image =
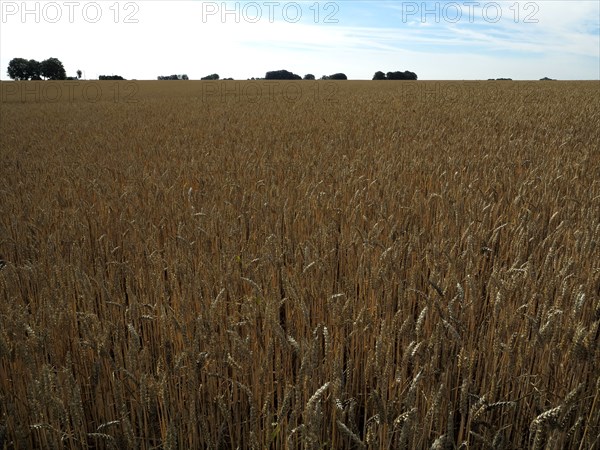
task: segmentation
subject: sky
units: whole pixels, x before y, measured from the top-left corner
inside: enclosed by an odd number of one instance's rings
[[[10,60],[16,57],[41,61],[50,57],[61,59],[69,77],[81,69],[86,79],[97,79],[99,75],[120,75],[128,79],[156,79],[159,75],[186,74],[193,80],[216,72],[223,78],[245,79],[265,76],[266,71],[284,69],[302,75],[310,73],[318,77],[343,72],[351,79],[371,79],[376,71],[414,71],[421,80],[476,80],[505,77],[517,80],[535,80],[546,76],[558,79],[600,79],[600,1],[528,1],[350,1],[202,1],[150,0],[120,1],[114,0],[16,1],[0,0],[0,79],[8,79],[6,69]]]

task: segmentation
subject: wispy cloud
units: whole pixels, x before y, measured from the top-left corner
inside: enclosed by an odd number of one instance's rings
[[[222,75],[240,78],[264,75],[264,71],[285,68],[301,73],[344,71],[352,78],[370,78],[376,70],[414,70],[423,78],[459,78],[463,79],[509,75],[515,79],[548,76],[575,78],[600,78],[600,6],[597,1],[477,2],[401,2],[395,1],[281,2],[213,2],[165,1],[118,2],[119,20],[115,20],[114,2],[101,2],[103,17],[96,24],[75,15],[76,20],[51,23],[47,20],[32,21],[31,13],[24,22],[18,14],[6,15],[6,4],[21,8],[22,2],[2,2],[3,14],[0,30],[0,67],[2,78],[6,78],[6,66],[12,57],[43,59],[54,56],[62,60],[70,74],[82,67],[90,78],[105,73],[118,73],[129,78],[154,78],[159,74],[186,73],[195,78],[217,71]],[[125,23],[126,4],[134,4],[137,8],[133,17],[138,23]],[[25,2],[31,10],[36,3],[42,8],[50,2]]]

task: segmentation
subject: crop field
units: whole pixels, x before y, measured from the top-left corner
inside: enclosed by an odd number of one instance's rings
[[[596,82],[223,81],[39,82],[0,82],[0,449],[193,449],[600,449],[600,84]]]

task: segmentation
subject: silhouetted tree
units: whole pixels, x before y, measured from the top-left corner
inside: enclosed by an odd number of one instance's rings
[[[374,75],[372,79],[373,80],[386,80],[386,75],[381,71],[377,71]]]
[[[27,79],[32,80],[40,80],[42,79],[41,75],[42,71],[42,63],[39,62],[34,59],[30,59],[27,63]]]
[[[80,79],[81,79],[82,73],[82,71],[81,70],[77,70],[76,75],[77,73],[77,78]]]
[[[390,80],[417,80],[417,76],[414,72],[406,71],[402,72],[400,71],[396,71],[394,72],[388,72],[387,75],[387,79]]]
[[[26,80],[30,79],[29,71],[30,71],[29,67],[30,63],[29,61],[23,58],[13,58],[9,63],[7,69],[7,73],[10,78],[14,80]]]
[[[328,80],[346,80],[348,79],[346,75],[343,73],[337,73],[327,77]]]
[[[43,77],[50,80],[66,80],[66,72],[61,61],[56,58],[50,58],[44,61],[40,62],[33,59],[27,60],[23,58],[13,58],[9,63],[7,73],[11,79],[18,80],[41,80]]]
[[[163,76],[158,76],[157,79],[160,80],[189,80],[188,76],[186,74],[180,75],[179,75],[173,74],[175,75]]]
[[[218,74],[212,74],[201,78],[201,80],[219,80],[219,78],[220,78]]]
[[[66,79],[66,72],[63,65],[61,61],[56,58],[51,57],[45,60],[40,63],[40,75],[45,78],[49,80],[62,80]]]
[[[276,71],[271,71],[266,73],[265,80],[301,80],[302,78],[298,75],[293,73],[286,70],[278,70]]]
[[[41,63],[31,58],[28,62],[27,71],[28,79],[33,80],[41,80]]]
[[[99,78],[99,80],[106,81],[110,80],[111,81],[120,81],[125,80],[122,76],[116,75],[109,75],[111,76],[104,75],[100,75]]]
[[[315,76],[312,74],[307,74],[302,78],[305,80],[315,80]]]

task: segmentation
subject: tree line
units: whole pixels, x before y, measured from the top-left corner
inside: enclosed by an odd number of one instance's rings
[[[306,74],[303,78],[298,75],[286,70],[278,70],[276,71],[271,71],[266,73],[265,80],[315,80],[315,76],[312,74]],[[380,71],[375,73],[372,79],[375,80],[417,80],[418,78],[416,73],[407,70],[403,72],[398,71],[394,72],[389,72],[386,74]],[[343,73],[337,73],[330,75],[323,75],[320,80],[346,80],[349,78]]]
[[[251,78],[248,80],[316,80],[315,76],[312,74],[307,74],[303,77],[286,70],[268,71],[264,78]],[[342,73],[338,73],[331,75],[324,75],[320,78],[323,80],[346,80],[348,79],[346,75]],[[170,76],[159,76],[157,80],[188,80],[187,75],[172,75]],[[214,73],[200,78],[202,80],[208,81],[225,80],[234,80],[231,78],[220,78],[219,74]]]
[[[66,80],[66,72],[61,61],[53,57],[49,58],[40,62],[33,59],[13,58],[9,63],[7,73],[12,80]],[[80,71],[78,71],[78,76],[80,77]]]
[[[8,76],[14,80],[65,80],[80,79],[82,75],[82,70],[77,71],[77,77],[67,77],[64,67],[61,61],[56,58],[52,57],[40,62],[32,59],[28,60],[23,58],[13,58],[9,63],[7,71]],[[303,77],[287,70],[276,70],[267,72],[264,78],[256,78],[256,79],[273,80],[316,80],[315,75],[309,73]],[[385,73],[379,71],[373,76],[373,80],[417,80],[417,76],[415,72],[406,71],[402,72],[398,71]],[[175,75],[157,76],[157,80],[190,80],[186,74]],[[349,78],[343,73],[336,73],[331,75],[324,75],[319,79],[324,80],[346,80]],[[100,75],[99,80],[125,80],[122,76],[116,75]],[[221,80],[220,76],[215,73],[200,78],[202,80]],[[232,80],[232,78],[225,78],[222,80]]]
[[[189,80],[189,77],[185,74],[179,75],[173,74],[175,75],[162,76],[158,76],[158,80]]]
[[[80,79],[82,75],[82,70],[76,70],[77,77],[67,77],[64,67],[61,61],[53,57],[40,62],[33,59],[13,58],[9,63],[7,71],[8,76],[14,80],[71,80]],[[276,70],[267,72],[264,78],[252,78],[249,80],[316,80],[315,75],[309,73],[303,77],[287,70]],[[383,73],[383,71],[376,71],[372,80],[417,80],[419,76],[414,72],[406,70]],[[324,75],[319,79],[324,80],[346,80],[349,78],[343,73],[336,73],[331,75]],[[157,80],[190,80],[186,74],[176,75],[158,76]],[[98,80],[126,80],[122,76],[116,75],[100,75]],[[214,73],[200,78],[202,80],[234,80],[231,78],[225,78],[221,79],[218,74]],[[496,80],[511,80],[511,78],[497,78]],[[544,77],[539,80],[553,80],[552,78]],[[491,77],[489,80],[495,80]]]
[[[373,80],[417,80],[418,78],[416,73],[407,70],[403,72],[400,71],[388,72],[385,75],[382,71],[378,71],[373,75]]]

